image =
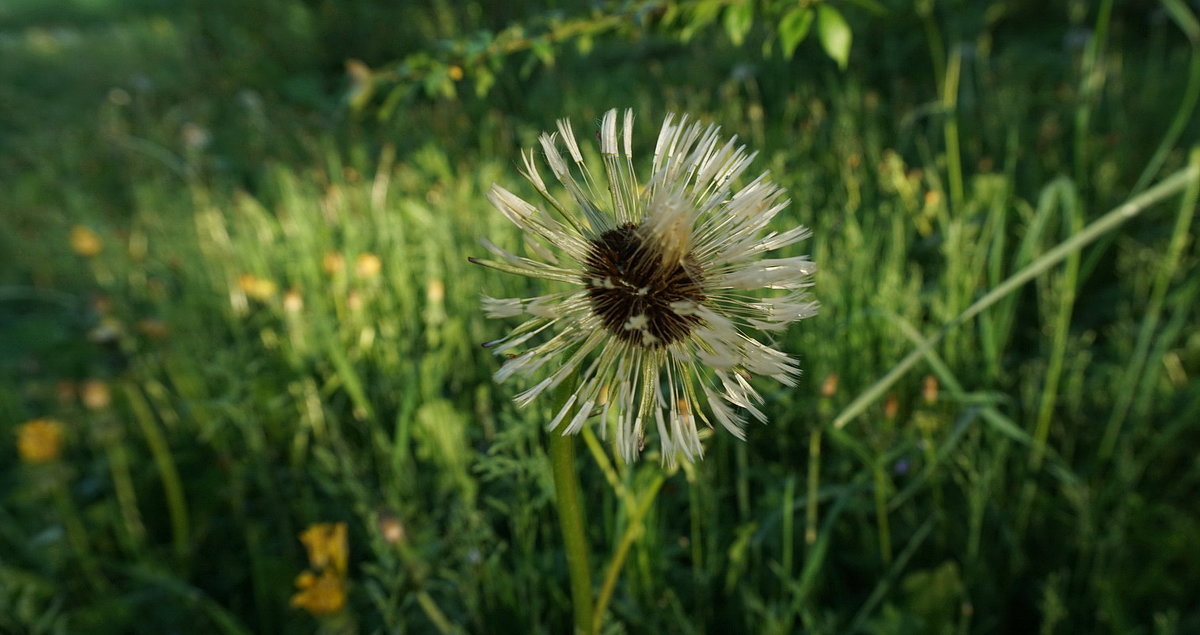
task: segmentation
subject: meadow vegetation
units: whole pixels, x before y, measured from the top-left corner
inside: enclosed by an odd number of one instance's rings
[[[511,404],[519,385],[492,383],[499,361],[481,346],[513,325],[483,319],[479,298],[541,295],[544,286],[471,265],[481,237],[517,250],[522,237],[484,198],[493,182],[536,200],[519,173],[519,151],[566,116],[585,140],[609,107],[637,110],[635,155],[649,160],[658,124],[668,112],[689,113],[740,137],[792,199],[786,217],[814,230],[792,255],[812,254],[821,313],[780,334],[779,347],[798,356],[805,373],[795,389],[762,382],[770,424],[750,426],[746,443],[719,431],[706,439],[704,461],[667,471],[652,440],[639,463],[627,465],[590,432],[578,457],[598,594],[615,553],[627,554],[599,628],[603,633],[1200,632],[1200,310],[1194,218],[1200,181],[1200,26],[1194,1],[1099,1],[550,2],[538,7],[485,2],[8,0],[0,15],[0,633],[568,632],[572,610],[543,429],[550,408]],[[844,68],[831,35],[792,8],[832,6],[853,37]],[[343,594],[292,603],[298,576],[302,587],[320,590],[327,570]]]

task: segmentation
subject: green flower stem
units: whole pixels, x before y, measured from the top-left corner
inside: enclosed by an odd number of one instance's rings
[[[558,429],[549,433],[549,453],[555,487],[557,508],[569,573],[576,633],[591,633],[593,608],[591,575],[578,476],[574,466],[574,452],[575,435],[562,435]]]
[[[558,521],[563,530],[563,548],[566,552],[566,566],[571,576],[571,604],[575,612],[575,633],[590,633],[592,626],[592,569],[588,564],[588,542],[583,530],[583,505],[580,500],[580,476],[575,471],[575,435],[562,436],[562,431],[557,430],[550,433],[550,466],[554,476],[554,507],[558,507]]]
[[[820,459],[822,435],[822,429],[815,425],[810,432],[809,445],[809,459],[808,468],[805,525],[805,545],[810,548],[816,541],[817,537],[818,507],[820,472]],[[829,401],[826,397],[822,401]]]

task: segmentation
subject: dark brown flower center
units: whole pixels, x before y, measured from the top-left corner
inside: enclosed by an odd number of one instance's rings
[[[665,346],[685,337],[701,319],[693,315],[680,315],[670,306],[674,302],[689,302],[697,305],[704,301],[702,270],[691,253],[679,261],[664,261],[662,248],[644,237],[635,224],[627,224],[608,231],[593,241],[585,264],[586,274],[584,281],[593,310],[611,334],[625,341],[651,348]]]

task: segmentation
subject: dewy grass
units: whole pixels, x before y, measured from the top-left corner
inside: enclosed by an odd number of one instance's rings
[[[860,414],[868,405],[876,400],[922,357],[926,349],[934,346],[956,327],[966,322],[1030,280],[1116,227],[1136,216],[1150,206],[1184,190],[1200,178],[1200,166],[1190,165],[1166,178],[1158,184],[1110,211],[1038,258],[986,294],[948,323],[924,344],[910,353],[838,414],[833,421],[834,426],[840,428]]]

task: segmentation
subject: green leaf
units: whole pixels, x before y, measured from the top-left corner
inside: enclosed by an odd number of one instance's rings
[[[535,54],[542,64],[548,67],[552,67],[555,62],[555,55],[553,46],[546,38],[538,38],[531,41],[531,50]]]
[[[347,94],[347,98],[351,109],[356,112],[360,111],[370,102],[375,90],[375,83],[370,67],[358,60],[352,59],[346,61],[346,71],[351,83],[351,87]]]
[[[579,53],[586,56],[588,54],[594,49],[594,38],[589,34],[581,34],[576,41],[576,48]]]
[[[753,21],[753,3],[748,0],[726,7],[724,15],[724,25],[731,42],[736,46],[740,46],[744,41]]]
[[[472,75],[474,79],[475,92],[478,97],[482,97],[486,95],[494,84],[496,80],[496,74],[482,64],[472,70]]]
[[[838,10],[827,4],[820,4],[817,9],[817,19],[818,35],[822,46],[829,57],[837,62],[840,68],[845,69],[848,59],[852,38],[852,33],[844,18]]]
[[[683,41],[687,42],[698,32],[716,19],[723,4],[718,0],[703,0],[692,5],[686,15],[681,30],[680,36]]]
[[[1184,3],[1180,0],[1162,0],[1163,7],[1185,34],[1193,44],[1200,42],[1200,23]]]
[[[807,7],[795,7],[784,16],[779,25],[779,34],[783,54],[786,59],[791,59],[796,48],[807,36],[811,28],[812,23],[816,15],[812,9]]]

